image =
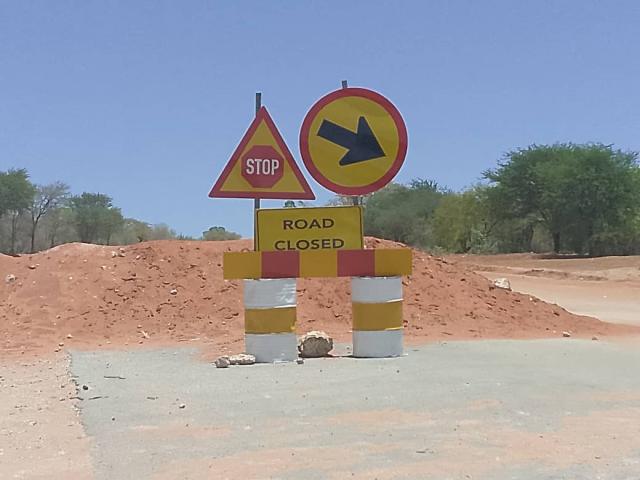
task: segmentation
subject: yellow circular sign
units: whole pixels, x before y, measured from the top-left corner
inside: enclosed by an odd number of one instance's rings
[[[348,195],[363,195],[380,189],[392,180],[402,166],[407,150],[407,133],[405,124],[398,110],[388,99],[373,91],[360,88],[343,88],[327,95],[314,104],[304,119],[300,135],[300,147],[302,158],[307,168],[316,181],[325,187],[337,193]]]

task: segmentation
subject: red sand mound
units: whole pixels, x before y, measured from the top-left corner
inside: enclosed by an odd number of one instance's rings
[[[163,344],[184,341],[211,343],[219,350],[242,350],[243,326],[241,282],[222,280],[222,252],[251,248],[250,240],[219,242],[169,241],[148,242],[120,248],[82,244],[69,244],[36,254],[16,258],[0,256],[0,326],[2,349],[5,353],[51,352],[61,347],[93,347],[102,345]],[[559,337],[564,330],[580,337],[633,334],[640,332],[635,328],[603,323],[595,319],[573,315],[558,306],[550,305],[529,296],[493,288],[490,282],[463,265],[456,264],[416,251],[414,255],[414,274],[405,279],[405,330],[409,340],[424,341],[438,339]],[[347,339],[351,328],[349,279],[304,279],[299,282],[299,332],[322,328],[339,339]],[[395,246],[393,242],[367,238],[368,247]],[[15,275],[15,280],[6,282],[6,275]]]

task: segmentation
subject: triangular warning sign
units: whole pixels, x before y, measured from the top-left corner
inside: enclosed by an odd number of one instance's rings
[[[294,199],[314,200],[315,197],[273,121],[265,107],[261,107],[209,194],[209,197],[240,198]]]

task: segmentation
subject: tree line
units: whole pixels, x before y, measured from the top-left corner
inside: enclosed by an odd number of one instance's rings
[[[460,192],[454,192],[431,181],[416,180],[407,185],[392,184],[365,198],[364,226],[366,234],[398,241],[426,249],[460,253],[548,252],[590,255],[617,255],[640,254],[640,171],[637,152],[623,151],[601,144],[570,144],[534,145],[509,152],[499,161],[497,167],[484,172],[479,183]],[[333,203],[345,201],[338,197]]]
[[[394,183],[361,199],[364,209],[364,226],[366,234],[434,251],[462,253],[550,252],[592,255],[617,255],[640,254],[640,171],[637,152],[617,150],[608,144],[569,144],[535,145],[507,152],[494,168],[483,172],[477,184],[457,193],[430,180],[415,180],[406,185]],[[157,239],[188,239],[164,224],[152,225],[142,221],[124,217],[108,195],[97,193],[70,194],[69,186],[61,182],[44,185],[33,185],[25,169],[14,169],[0,173],[0,251],[7,253],[33,252],[72,241],[107,244],[126,244]],[[201,240],[238,239],[239,235],[218,225],[203,232]],[[330,205],[353,204],[353,198],[337,196],[330,201]],[[286,201],[284,207],[305,206],[304,202]]]
[[[24,169],[11,169],[0,173],[0,252],[11,254],[34,252],[53,247],[63,243],[76,242],[123,245],[150,240],[181,239],[194,239],[194,238],[178,234],[166,224],[151,224],[136,219],[124,217],[120,208],[115,206],[111,197],[105,194],[84,192],[78,195],[71,195],[69,186],[61,181],[39,186],[30,181],[28,172]],[[215,226],[204,232],[199,240],[223,240],[240,238],[239,234],[228,231],[223,227]]]

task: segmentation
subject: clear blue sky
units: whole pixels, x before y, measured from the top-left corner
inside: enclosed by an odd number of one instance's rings
[[[315,100],[348,79],[350,85],[372,88],[389,97],[403,113],[409,132],[409,153],[397,181],[423,177],[457,189],[471,184],[507,150],[530,144],[562,141],[611,143],[623,149],[640,150],[640,1],[264,1],[52,1],[0,0],[0,169],[27,167],[35,182],[66,181],[75,193],[86,191],[109,193],[125,215],[154,223],[166,222],[182,233],[198,235],[210,225],[222,225],[248,236],[252,230],[251,200],[208,199],[208,191],[253,117],[254,93],[258,90],[298,161],[298,131],[305,113]],[[319,203],[324,203],[331,194],[312,181]]]

